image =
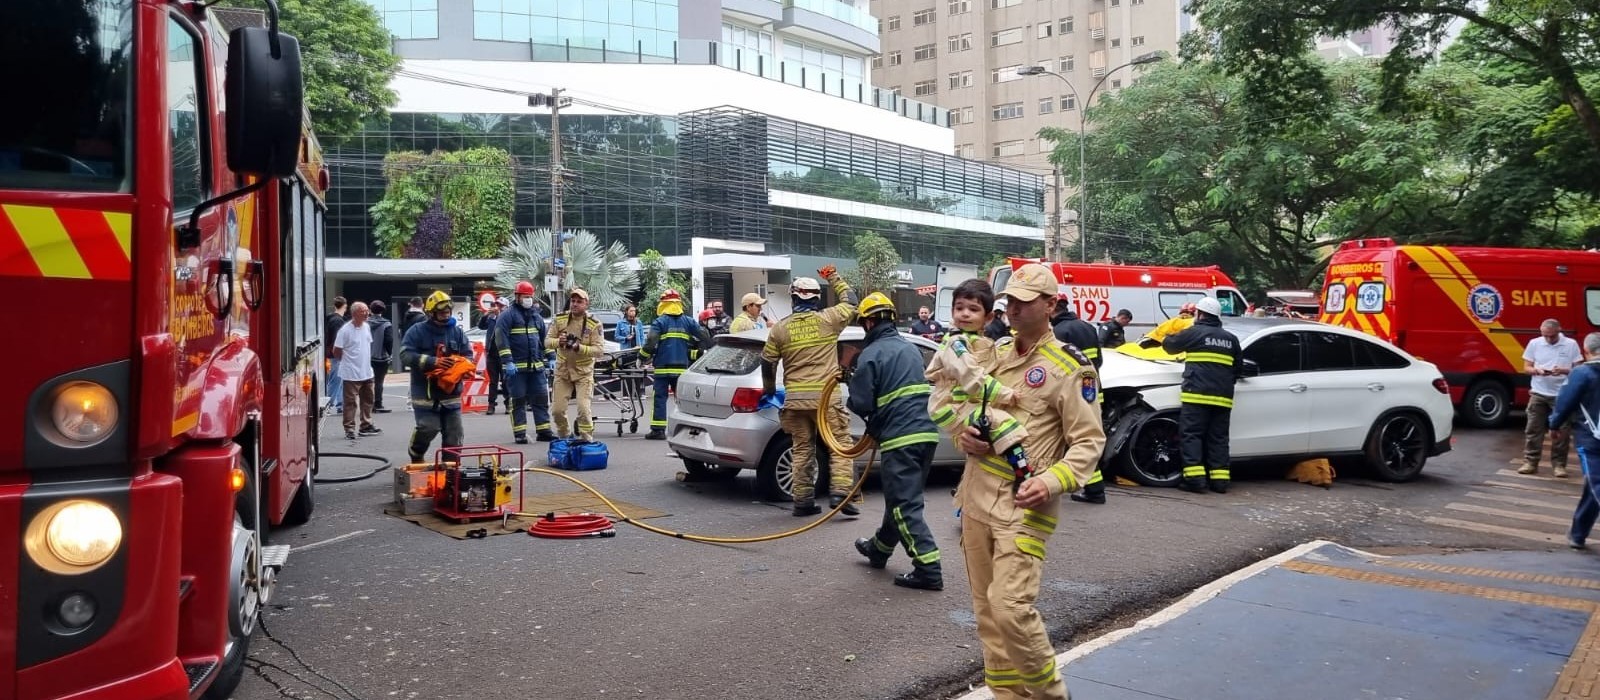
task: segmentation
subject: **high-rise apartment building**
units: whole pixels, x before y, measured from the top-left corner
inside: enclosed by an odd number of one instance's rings
[[[871,13],[881,21],[881,54],[872,61],[872,84],[950,110],[957,155],[1047,172],[1050,142],[1037,137],[1042,126],[1079,129],[1084,100],[1130,83],[1138,77],[1134,68],[1115,69],[1154,51],[1176,55],[1178,38],[1193,26],[1193,19],[1183,11],[1184,0],[871,0]],[[1025,66],[1040,66],[1065,78],[1066,82],[1048,75],[1024,76],[1017,71]],[[1069,199],[1063,210],[1076,208]]]

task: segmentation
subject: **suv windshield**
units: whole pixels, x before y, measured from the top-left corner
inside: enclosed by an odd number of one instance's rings
[[[129,191],[128,167],[131,143],[132,0],[6,0],[0,3],[0,65],[9,66],[8,95],[26,96],[26,107],[19,103],[0,111],[0,188],[112,192]]]

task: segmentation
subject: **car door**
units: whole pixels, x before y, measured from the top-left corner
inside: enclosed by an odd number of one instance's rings
[[[1311,401],[1303,370],[1304,337],[1298,331],[1268,331],[1253,336],[1244,348],[1243,358],[1255,364],[1251,371],[1260,373],[1241,378],[1235,388],[1235,402],[1230,424],[1230,454],[1235,458],[1277,455],[1296,455],[1305,453],[1307,446],[1306,425],[1310,416]]]
[[[1355,358],[1355,339],[1345,335],[1328,332],[1304,332],[1306,366],[1303,375],[1311,400],[1311,413],[1308,425],[1308,450],[1313,453],[1341,452],[1359,449],[1376,415],[1373,409],[1385,388],[1382,378],[1368,370],[1358,367]]]

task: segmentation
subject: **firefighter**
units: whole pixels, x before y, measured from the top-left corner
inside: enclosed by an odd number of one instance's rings
[[[565,438],[574,434],[568,431],[567,411],[569,398],[576,392],[577,406],[577,418],[572,427],[579,438],[586,441],[593,441],[593,423],[591,407],[596,359],[603,353],[603,335],[601,323],[587,313],[589,297],[586,291],[575,287],[570,293],[568,312],[557,315],[547,333],[544,344],[546,349],[556,351],[553,415],[556,433]]]
[[[1223,329],[1220,320],[1220,304],[1215,298],[1205,297],[1195,304],[1196,315],[1192,326],[1166,337],[1162,342],[1163,350],[1171,354],[1186,353],[1180,412],[1181,453],[1184,465],[1180,486],[1184,491],[1203,492],[1208,485],[1215,493],[1225,493],[1230,483],[1229,456],[1229,426],[1235,385],[1242,367],[1239,341],[1233,334]]]
[[[1100,342],[1100,335],[1094,325],[1080,318],[1070,307],[1066,298],[1058,295],[1057,310],[1051,320],[1055,337],[1060,341],[1076,349],[1089,359],[1095,369],[1099,369],[1102,363]],[[1098,468],[1084,485],[1082,493],[1071,494],[1071,499],[1075,501],[1103,505],[1106,501],[1105,486],[1102,472]]]
[[[460,361],[471,362],[472,351],[465,335],[452,315],[453,303],[444,291],[434,291],[423,303],[424,321],[414,324],[406,333],[402,343],[402,363],[411,369],[410,392],[415,424],[409,447],[409,456],[412,462],[422,462],[434,436],[442,434],[441,447],[457,447],[463,444],[463,431],[461,415],[461,393],[465,382],[456,383],[450,391],[438,385],[428,373],[436,369],[447,370]]]
[[[498,353],[493,361],[500,365],[508,389],[512,432],[516,444],[527,444],[528,410],[531,406],[537,441],[548,442],[555,439],[551,429],[545,350],[547,331],[545,321],[535,308],[535,287],[528,281],[519,281],[515,287],[512,303],[501,313],[494,332]]]
[[[1056,281],[1048,268],[1035,262],[1018,267],[1005,288],[1014,337],[997,342],[991,376],[1022,394],[1012,412],[1029,430],[1024,444],[1034,474],[1015,487],[1012,466],[994,451],[977,427],[968,427],[958,440],[968,455],[956,502],[962,509],[961,538],[984,657],[986,683],[998,699],[1066,700],[1067,695],[1047,632],[1036,606],[1046,543],[1059,524],[1060,495],[1074,491],[1093,473],[1106,443],[1099,416],[1097,376],[1088,358],[1055,340],[1049,322],[1056,303]]]
[[[855,548],[875,568],[883,568],[899,543],[913,560],[913,571],[894,577],[895,586],[936,591],[944,589],[939,549],[924,518],[923,495],[935,448],[941,437],[929,416],[928,403],[931,387],[925,378],[921,352],[898,333],[895,327],[895,307],[885,295],[875,292],[863,299],[856,313],[867,334],[849,381],[848,408],[866,421],[866,434],[876,440],[881,451],[880,477],[886,510],[880,527],[873,537],[855,540]]]
[[[838,371],[837,340],[839,335],[854,319],[857,311],[853,292],[831,264],[818,271],[832,286],[840,301],[832,307],[821,308],[821,288],[815,278],[799,277],[791,283],[792,313],[774,324],[762,351],[763,400],[776,394],[776,373],[779,363],[783,363],[785,396],[779,423],[792,440],[793,485],[793,516],[802,517],[822,512],[813,499],[816,477],[813,446],[820,392],[824,382]],[[852,485],[852,461],[842,454],[829,454],[830,490],[830,507],[838,507]],[[836,394],[827,416],[829,425],[821,427],[841,436],[848,430],[842,404]],[[847,515],[859,515],[859,510],[852,504],[845,504],[841,512]]]
[[[668,289],[660,295],[657,307],[657,315],[649,328],[642,354],[653,362],[653,409],[650,430],[646,436],[646,440],[664,440],[667,423],[667,399],[669,391],[675,392],[680,376],[698,354],[698,349],[709,340],[709,333],[699,323],[684,314],[684,307],[681,295],[675,289]]]
[[[481,315],[476,328],[485,331],[484,352],[485,364],[484,368],[488,385],[486,415],[494,415],[497,410],[497,404],[504,395],[508,416],[512,408],[508,390],[509,381],[500,364],[495,358],[499,357],[500,344],[497,331],[498,319],[508,305],[504,297],[495,296],[491,311]]]

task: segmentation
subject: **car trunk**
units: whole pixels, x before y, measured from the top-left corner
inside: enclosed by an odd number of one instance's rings
[[[733,414],[732,404],[735,392],[741,388],[750,388],[759,392],[761,385],[759,373],[761,344],[723,336],[717,344],[697,361],[679,379],[677,394],[680,412],[690,415],[711,418],[725,418]]]

